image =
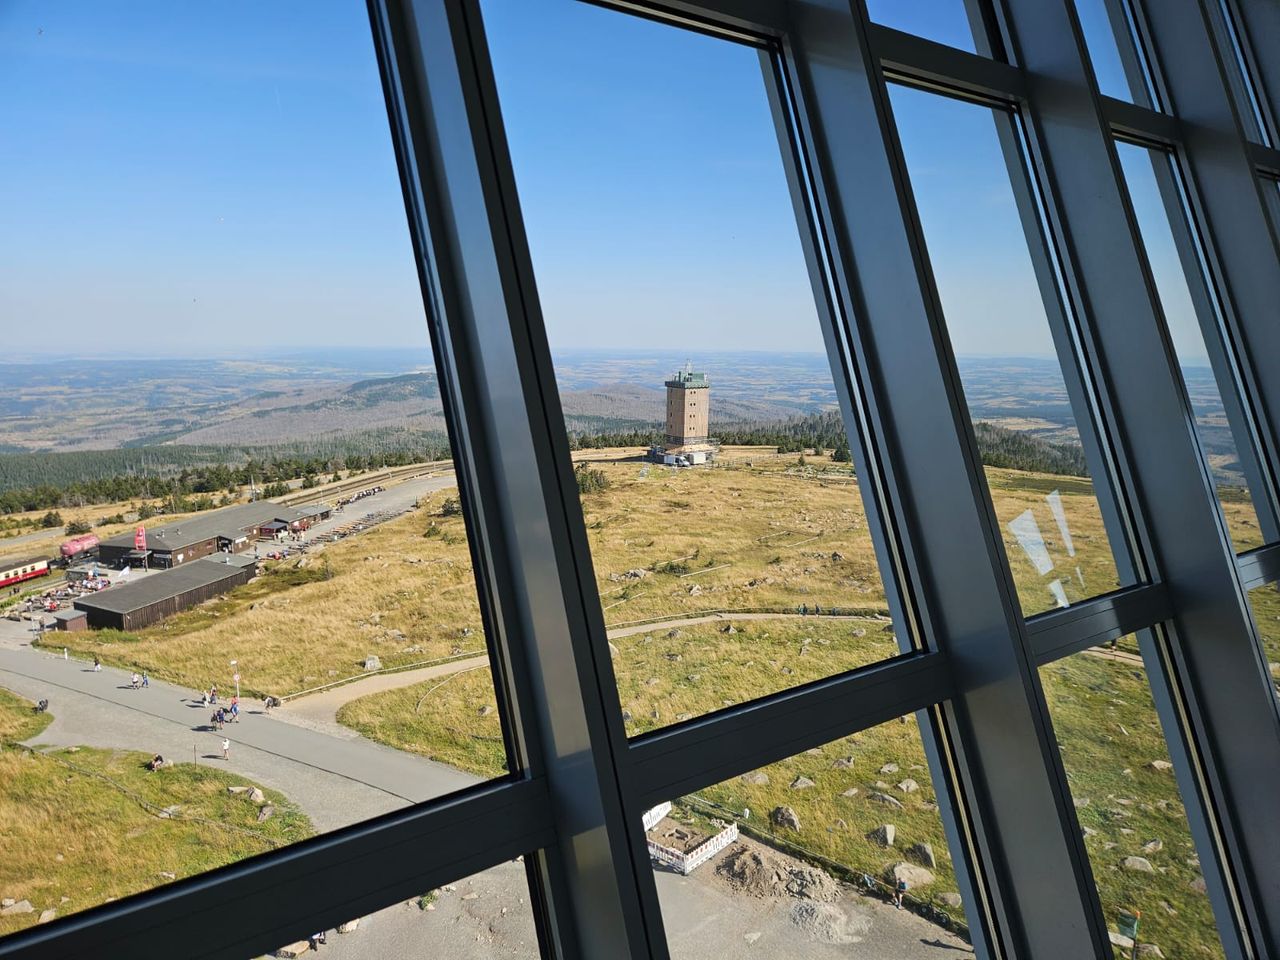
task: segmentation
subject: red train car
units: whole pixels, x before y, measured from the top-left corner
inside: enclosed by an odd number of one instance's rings
[[[10,586],[28,580],[48,575],[50,571],[48,559],[36,558],[13,563],[0,561],[0,588]]]

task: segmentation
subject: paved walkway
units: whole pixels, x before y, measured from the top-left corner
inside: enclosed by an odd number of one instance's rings
[[[132,719],[119,710],[161,721],[183,733],[184,750],[169,750],[180,761],[194,754],[199,761],[220,760],[221,738],[231,739],[233,760],[243,748],[282,759],[374,789],[407,804],[431,799],[475,783],[477,778],[429,760],[383,746],[357,736],[341,737],[289,723],[263,713],[258,707],[243,710],[241,720],[217,732],[208,721],[213,708],[202,706],[196,692],[154,680],[147,689],[131,690],[128,673],[105,667],[98,673],[84,663],[25,648],[0,650],[0,677],[8,687],[11,680],[21,681],[15,691],[29,696],[29,690],[49,699],[51,712],[58,717],[64,701],[86,698],[97,702],[102,713],[101,723],[117,727],[127,735]],[[133,736],[125,737],[132,749],[159,750]]]

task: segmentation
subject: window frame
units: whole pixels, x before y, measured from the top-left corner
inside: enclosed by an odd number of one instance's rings
[[[1107,939],[1036,667],[1095,644],[1158,625],[1143,653],[1183,792],[1227,956],[1235,960],[1279,948],[1280,829],[1265,798],[1280,793],[1280,718],[1243,589],[1280,580],[1280,542],[1234,557],[1159,324],[1157,300],[1115,155],[1114,136],[1171,150],[1186,173],[1188,208],[1229,313],[1224,336],[1242,358],[1237,389],[1256,433],[1268,483],[1254,495],[1277,503],[1280,355],[1262,297],[1280,284],[1276,231],[1262,212],[1261,175],[1280,175],[1280,151],[1247,142],[1224,70],[1224,51],[1198,0],[1127,3],[1153,64],[1179,63],[1179,71],[1152,78],[1170,113],[1098,96],[1070,0],[965,0],[982,48],[1008,58],[970,54],[868,22],[864,5],[843,0],[619,0],[602,5],[758,48],[857,468],[904,654],[896,659],[760,699],[628,741],[623,729],[477,0],[369,0],[371,23],[454,444],[461,497],[468,520],[515,775],[3,938],[0,958],[167,957],[179,939],[191,957],[239,960],[524,854],[543,953],[561,958],[669,956],[638,813],[652,800],[690,791],[915,710],[979,957],[1055,958],[1106,955]],[[1050,256],[1080,331],[1073,350],[1097,409],[1098,448],[1110,464],[1098,496],[1126,531],[1116,555],[1138,585],[1029,619],[1022,617],[999,539],[887,104],[888,79],[1018,111]],[[1238,0],[1244,44],[1280,30],[1261,0]]]

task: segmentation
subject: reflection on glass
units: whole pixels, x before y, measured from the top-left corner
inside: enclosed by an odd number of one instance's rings
[[[905,3],[900,0],[868,0],[867,7],[870,19],[885,26],[913,34],[971,52],[976,52],[974,34],[966,8],[966,0],[930,0]]]
[[[1099,648],[1078,653],[1042,668],[1041,677],[1070,787],[1116,956],[1128,957],[1137,943],[1139,956],[1224,957],[1201,870],[1140,655],[1131,652],[1133,637],[1114,650]],[[1140,948],[1147,944],[1159,947],[1162,954]]]
[[[1117,144],[1118,151],[1148,257],[1154,275],[1169,334],[1174,346],[1195,416],[1197,434],[1211,466],[1218,495],[1236,550],[1247,550],[1262,544],[1257,517],[1239,457],[1239,446],[1228,421],[1223,396],[1210,365],[1206,343],[1152,165],[1169,163],[1166,155],[1137,146]]]
[[[1119,41],[1107,9],[1107,0],[1074,0],[1089,56],[1100,91],[1104,95],[1131,102],[1146,103],[1146,91],[1134,92],[1126,73],[1118,43],[1132,44],[1126,27],[1123,33],[1124,41]]]
[[[23,332],[7,339],[0,404],[0,739],[3,894],[16,902],[0,916],[5,934],[455,790],[504,767],[505,755],[441,404],[365,7],[279,2],[257,11],[248,30],[241,9],[146,3],[120,10],[79,2],[6,5],[0,28],[5,88],[0,127],[19,132],[0,153],[2,310]],[[478,689],[465,717],[451,715],[454,682]]]
[[[1248,594],[1250,604],[1270,676],[1280,692],[1280,587],[1275,584],[1267,584],[1253,589]]]
[[[627,729],[632,735],[893,656],[898,652],[845,434],[755,50],[570,0],[490,0],[483,5],[514,165]]]
[[[829,958],[871,955],[917,960],[938,955],[972,956],[965,916],[916,722],[904,717],[655,807],[644,818],[672,960],[698,960],[718,956],[738,956],[745,942],[755,956]]]
[[[1118,586],[1117,574],[1062,375],[990,109],[892,85],[893,108],[962,384],[1023,609],[1029,615],[1106,592]]]
[[[444,957],[454,960],[534,960],[541,958],[523,857],[438,888],[423,891],[421,895],[331,929],[317,931],[309,938],[281,947],[272,956],[286,958],[303,958],[317,954],[328,960],[364,960],[375,957],[403,960],[433,960]]]

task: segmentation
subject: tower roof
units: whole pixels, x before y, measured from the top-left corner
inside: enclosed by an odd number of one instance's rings
[[[708,388],[710,384],[707,375],[703,372],[695,372],[690,369],[677,371],[664,383],[668,387],[691,388]]]

